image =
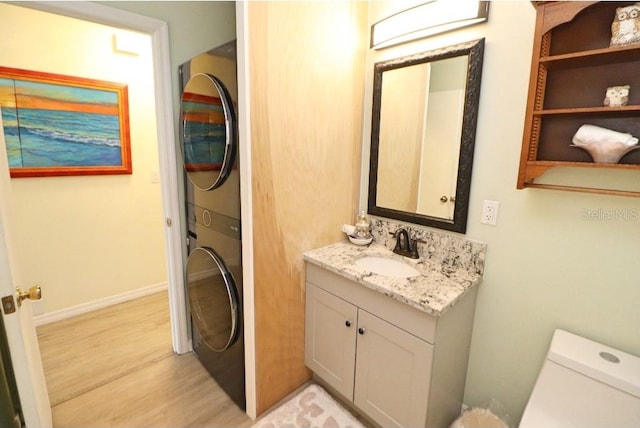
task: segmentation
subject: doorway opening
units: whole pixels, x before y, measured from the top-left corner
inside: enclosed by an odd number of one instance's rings
[[[84,2],[36,2],[19,3],[21,6],[87,22],[139,33],[150,37],[151,47],[151,65],[153,77],[154,102],[146,108],[155,112],[155,126],[157,142],[158,169],[142,179],[150,180],[159,179],[161,197],[166,269],[166,279],[169,298],[169,305],[172,345],[174,352],[180,354],[190,351],[184,295],[182,231],[180,227],[182,207],[179,202],[179,190],[181,186],[177,172],[176,151],[174,140],[174,115],[172,102],[171,69],[170,63],[168,29],[166,22],[94,3]],[[150,219],[140,219],[145,222]]]
[[[119,29],[60,15],[7,4],[2,6],[4,18],[20,26],[21,37],[13,39],[11,49],[3,49],[4,63],[20,69],[79,76],[125,83],[129,91],[128,104],[134,170],[133,175],[64,177],[12,180],[9,205],[13,212],[12,235],[20,238],[15,249],[18,282],[29,283],[42,280],[51,306],[47,312],[61,317],[73,315],[167,288],[167,268],[164,245],[164,226],[160,185],[159,140],[153,131],[158,129],[155,109],[154,65],[151,35]],[[54,135],[46,134],[49,139],[72,138],[59,131]],[[44,132],[47,128],[43,122],[33,132]],[[170,341],[170,329],[168,321],[164,326]],[[84,140],[76,144],[91,144]]]

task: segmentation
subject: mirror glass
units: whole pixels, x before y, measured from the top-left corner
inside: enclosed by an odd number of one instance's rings
[[[482,63],[483,39],[407,57],[376,63],[374,67],[374,91],[368,212],[372,214],[464,233],[466,225]]]
[[[222,82],[215,76],[204,73],[199,73],[192,76],[184,88],[181,98],[181,144],[184,166],[190,181],[200,190],[210,190],[219,187],[229,175],[234,163],[237,143],[235,113],[232,101],[228,91]]]

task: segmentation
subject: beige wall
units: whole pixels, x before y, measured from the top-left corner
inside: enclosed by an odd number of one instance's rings
[[[0,62],[5,66],[124,83],[128,84],[131,146],[133,175],[10,179],[10,199],[13,242],[17,265],[16,280],[21,287],[39,283],[44,289],[44,312],[51,312],[145,287],[164,283],[166,279],[160,187],[151,181],[158,173],[158,163],[150,37],[145,35],[136,35],[141,44],[139,56],[113,52],[113,35],[127,32],[12,5],[0,4],[0,25],[6,33],[20,36],[0,38]]]
[[[311,376],[303,364],[304,340],[304,271],[303,252],[341,239],[340,225],[353,221],[356,214],[360,156],[365,36],[356,30],[365,28],[367,3],[362,2],[254,2],[249,5],[250,96],[253,191],[255,315],[257,386],[257,407],[260,414]]]
[[[529,1],[491,2],[488,23],[376,52],[370,51],[367,62],[367,73],[371,73],[375,61],[485,37],[486,41],[467,236],[488,243],[488,249],[484,279],[479,291],[465,399],[468,405],[484,405],[493,397],[504,404],[514,423],[518,422],[546,353],[553,329],[562,328],[638,355],[640,351],[637,328],[640,324],[640,285],[636,268],[640,238],[640,204],[639,199],[534,189],[516,190],[516,186],[533,40],[535,11]],[[501,203],[497,227],[479,224],[483,199],[495,200]],[[621,175],[598,172],[598,182],[607,177],[611,185],[622,186],[639,181],[638,171]],[[574,181],[582,177],[579,172],[557,170],[554,175],[567,181]],[[375,10],[385,3],[373,2],[371,20],[375,22]],[[611,216],[615,211],[629,218]],[[369,125],[365,119],[365,135]],[[363,144],[368,147],[367,136]]]

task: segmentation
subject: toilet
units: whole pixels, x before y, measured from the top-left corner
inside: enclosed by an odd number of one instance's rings
[[[586,339],[563,330],[555,330],[548,353],[521,420],[519,428],[602,428],[606,427],[627,428],[640,427],[640,358]]]

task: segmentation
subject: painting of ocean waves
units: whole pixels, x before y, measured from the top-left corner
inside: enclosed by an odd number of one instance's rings
[[[120,84],[46,73],[0,67],[0,108],[11,177],[26,177],[60,175],[132,174],[130,153],[127,86]]]
[[[118,116],[78,112],[31,109],[21,109],[19,122],[15,110],[2,108],[2,114],[9,165],[11,167],[74,166],[94,166],[109,165],[116,166],[121,164],[121,153]]]

